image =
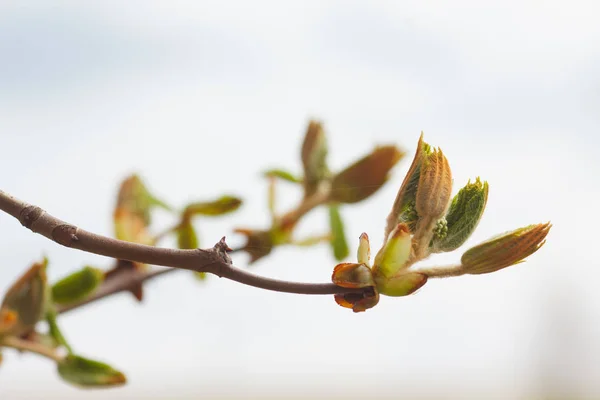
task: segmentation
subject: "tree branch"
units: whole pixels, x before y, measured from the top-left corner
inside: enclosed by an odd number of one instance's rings
[[[61,361],[64,358],[56,352],[53,348],[48,347],[36,342],[23,339],[13,336],[5,336],[0,341],[0,347],[7,347],[22,351],[26,351],[34,353],[45,357],[57,362]]]
[[[61,314],[65,313],[121,292],[125,292],[147,281],[172,272],[180,270],[176,268],[161,269],[157,269],[150,271],[140,271],[133,268],[119,270],[116,275],[106,279],[92,295],[74,303],[56,306],[57,312]]]
[[[63,246],[117,259],[209,273],[244,284],[268,290],[291,293],[321,295],[343,293],[362,293],[363,289],[342,288],[332,283],[317,284],[283,281],[259,276],[234,267],[228,253],[229,249],[223,237],[212,249],[183,250],[155,247],[123,241],[99,235],[84,230],[50,215],[40,208],[26,203],[0,190],[0,209],[19,220],[23,226]],[[146,275],[137,275],[130,278],[129,285],[125,286],[126,282],[119,283],[116,279],[113,285],[106,285],[89,299],[84,300],[88,303],[124,290],[131,287],[131,280],[135,279],[135,284],[165,273],[157,271]]]

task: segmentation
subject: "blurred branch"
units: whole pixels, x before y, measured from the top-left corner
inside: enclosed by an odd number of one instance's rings
[[[106,279],[96,291],[90,296],[82,300],[75,303],[57,306],[57,312],[62,314],[121,292],[129,291],[133,288],[147,281],[167,274],[178,270],[177,268],[161,269],[149,271],[143,271],[133,268],[131,269],[120,269],[113,275]]]
[[[202,249],[184,250],[156,247],[128,242],[99,235],[84,230],[54,217],[38,207],[19,200],[0,190],[0,209],[20,221],[23,226],[63,246],[113,258],[214,274],[244,284],[268,290],[301,294],[315,294],[362,293],[363,289],[348,289],[329,283],[318,284],[283,281],[262,277],[234,267],[228,253],[230,251],[223,237],[212,249]],[[131,276],[128,285],[115,280],[113,285],[106,284],[100,292],[95,294],[87,303],[127,289],[132,282],[137,283],[167,273],[158,271],[153,273]]]
[[[0,341],[0,347],[6,347],[15,349],[21,351],[26,351],[34,353],[45,357],[57,362],[61,361],[64,358],[56,352],[53,348],[45,346],[42,344],[36,342],[23,339],[13,336],[5,336]]]

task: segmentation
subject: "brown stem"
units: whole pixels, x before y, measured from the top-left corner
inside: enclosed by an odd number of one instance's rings
[[[57,362],[61,361],[64,358],[56,352],[53,348],[48,347],[36,342],[23,339],[13,336],[5,336],[0,341],[0,347],[7,347],[22,351],[26,351],[34,353],[45,357]]]
[[[315,208],[327,202],[330,196],[330,188],[329,183],[323,182],[316,192],[310,196],[303,199],[301,203],[294,209],[286,213],[279,219],[282,226],[289,228],[294,226],[302,217]]]
[[[143,272],[133,268],[131,269],[120,269],[116,274],[105,280],[95,292],[90,296],[77,302],[69,304],[56,306],[57,312],[61,314],[68,312],[86,305],[90,303],[98,301],[118,293],[128,291],[140,284],[147,281],[167,274],[172,272],[179,271],[177,268],[157,269],[151,271]]]
[[[337,286],[332,283],[317,284],[282,281],[259,276],[234,267],[227,252],[229,250],[225,242],[224,238],[211,249],[182,250],[156,247],[122,241],[95,234],[84,230],[52,216],[40,208],[23,202],[0,190],[0,209],[19,220],[23,226],[52,240],[64,246],[117,259],[210,273],[248,285],[269,290],[301,294],[314,294],[361,293],[362,289],[348,289]],[[116,287],[106,289],[105,297],[117,291],[127,290],[115,283]]]

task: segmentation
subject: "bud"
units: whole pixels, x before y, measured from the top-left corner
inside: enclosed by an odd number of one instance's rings
[[[449,165],[447,160],[440,149],[435,149],[423,157],[421,165],[415,203],[415,209],[420,219],[427,222],[436,220],[442,217],[445,213],[449,203],[452,189],[452,177]]]
[[[370,268],[365,264],[349,263],[343,263],[336,266],[332,275],[332,282],[340,287],[351,288],[365,288],[364,292],[356,293],[335,294],[334,299],[339,305],[346,308],[351,308],[355,312],[361,312],[373,307],[379,302],[379,295],[375,289],[372,272]]]
[[[423,158],[427,156],[431,153],[431,149],[429,145],[423,141],[423,134],[422,132],[417,145],[417,149],[415,156],[409,169],[398,192],[391,211],[388,217],[384,236],[388,236],[398,223],[406,223],[413,233],[418,217],[415,209],[417,189],[420,178],[420,174]]]
[[[375,277],[376,287],[381,294],[389,296],[404,296],[412,294],[426,283],[428,278],[426,275],[416,272],[405,272],[390,278],[380,277]]]
[[[379,300],[379,296],[378,292],[371,288],[373,290],[365,290],[365,292],[359,293],[354,293],[338,294],[334,295],[335,302],[343,307],[352,309],[354,313],[363,312],[377,305]]]
[[[15,311],[6,307],[1,309],[0,310],[0,336],[10,331],[14,327],[18,320],[18,316]]]
[[[374,286],[374,283],[371,269],[364,264],[350,263],[342,263],[335,266],[332,276],[332,282],[339,286],[347,288],[366,288],[364,287]]]
[[[400,223],[396,227],[390,234],[387,240],[377,254],[374,261],[373,272],[376,277],[382,277],[389,278],[395,275],[403,268],[410,257],[412,248],[410,231],[407,224]]]
[[[372,152],[334,176],[331,188],[331,201],[346,203],[355,203],[366,199],[382,187],[389,177],[389,172],[397,162],[401,159],[404,154],[395,146],[383,146],[377,148]]]
[[[465,273],[472,274],[481,274],[493,272],[521,262],[527,257],[535,252],[545,243],[545,239],[551,227],[550,223],[532,225],[514,230],[495,237],[472,248],[463,254],[461,261]]]
[[[304,180],[305,196],[310,196],[316,191],[319,184],[322,181],[330,174],[326,163],[327,147],[325,133],[321,124],[312,120],[309,124],[302,147],[301,156],[304,172]]]
[[[481,182],[478,177],[474,183],[469,182],[466,186],[462,188],[452,200],[449,210],[444,219],[438,221],[433,239],[431,243],[431,250],[436,253],[452,251],[460,247],[469,238],[476,228],[483,214],[486,205],[488,194],[488,182]]]
[[[40,321],[44,315],[47,298],[47,280],[46,273],[47,259],[40,263],[36,263],[18,280],[9,288],[0,307],[0,310],[4,310],[4,318],[8,318],[11,326],[6,329],[6,333],[17,336],[21,335],[28,332],[34,328],[38,321]],[[16,321],[10,321],[14,316],[18,317]]]
[[[358,262],[365,265],[370,266],[370,246],[369,239],[367,234],[363,232],[359,238],[359,246],[357,252],[357,258]]]
[[[69,304],[80,300],[92,294],[100,285],[104,279],[104,273],[102,270],[88,266],[66,277],[55,283],[52,287],[52,301],[57,304]]]
[[[77,386],[84,387],[104,387],[121,385],[126,383],[125,375],[121,372],[114,369],[108,365],[100,362],[91,360],[75,355],[70,355],[57,363],[58,372],[62,379]]]

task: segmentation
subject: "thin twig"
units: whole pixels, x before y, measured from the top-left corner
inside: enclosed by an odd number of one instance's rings
[[[42,344],[32,341],[23,339],[13,336],[5,336],[0,341],[0,347],[4,346],[22,351],[26,351],[34,353],[45,357],[57,362],[61,361],[64,358],[56,352],[53,348],[45,346]]]
[[[169,268],[167,269],[155,269],[151,271],[140,271],[136,269],[125,269],[121,270],[114,276],[104,281],[96,291],[90,296],[84,299],[74,303],[63,305],[57,305],[57,311],[60,315],[65,313],[121,292],[125,292],[146,281],[180,270],[176,268]]]
[[[409,271],[414,272],[421,273],[428,276],[428,278],[442,278],[460,276],[465,275],[466,271],[465,267],[460,264],[453,264],[455,265],[432,266],[411,266]]]
[[[50,239],[64,246],[117,259],[189,270],[210,273],[248,285],[268,290],[301,294],[313,294],[362,293],[363,289],[353,289],[343,288],[331,283],[306,283],[283,281],[262,277],[234,267],[227,253],[229,249],[225,243],[224,238],[211,249],[204,249],[184,250],[155,247],[123,241],[95,234],[84,230],[50,215],[40,208],[23,202],[0,190],[0,209],[19,220],[23,226]],[[112,293],[113,288],[105,293]],[[118,291],[127,290],[123,288]]]

